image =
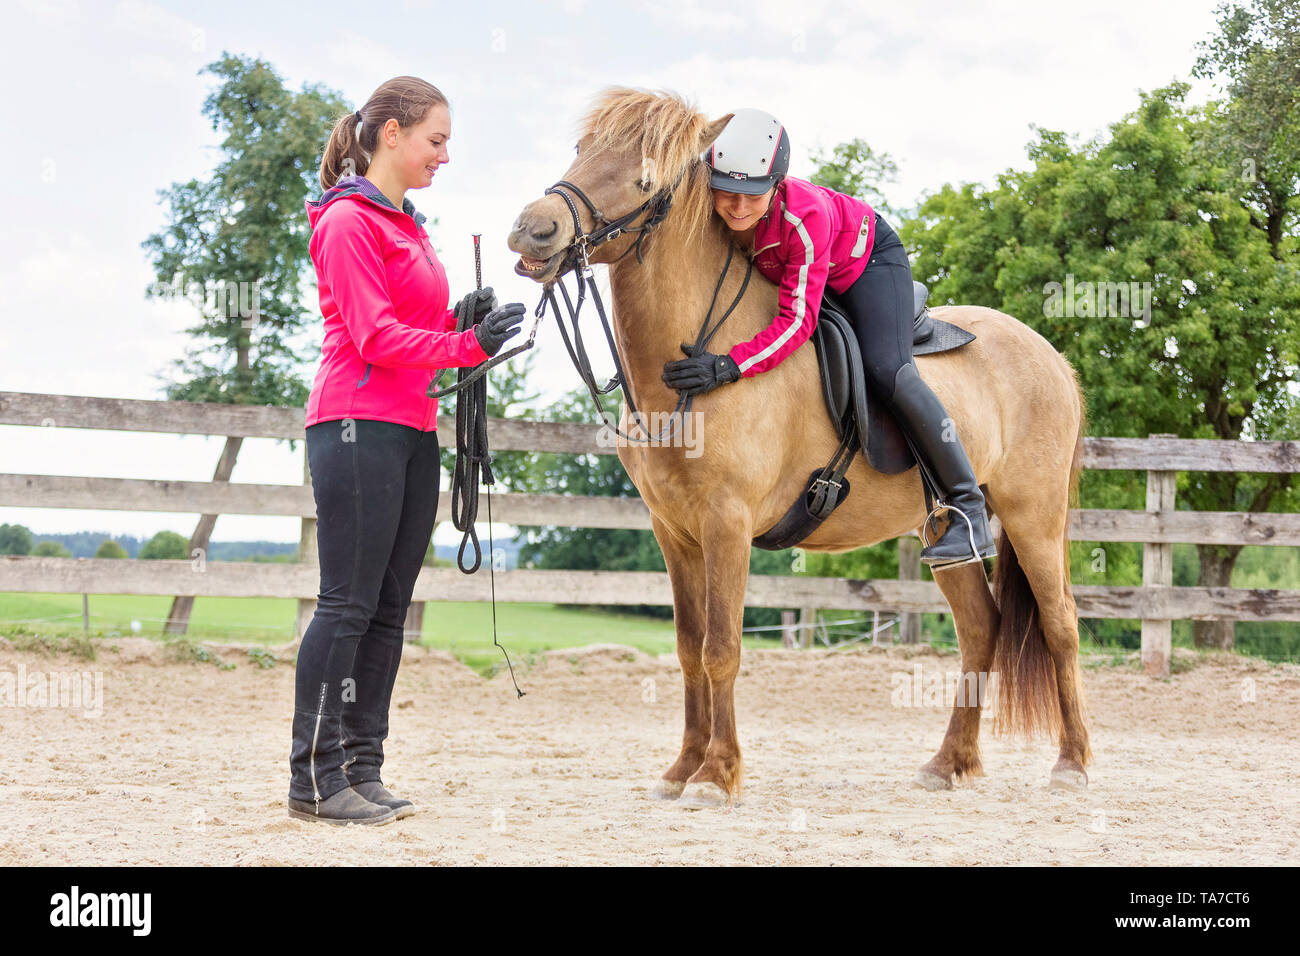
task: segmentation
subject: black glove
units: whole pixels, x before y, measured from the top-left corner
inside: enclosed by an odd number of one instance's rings
[[[490,312],[473,328],[481,346],[489,356],[495,355],[506,341],[520,331],[519,326],[523,319],[526,309],[523,303],[511,303]]]
[[[472,310],[469,322],[465,325],[475,324],[498,306],[497,298],[491,286],[479,290],[471,291],[460,300],[454,309],[454,314],[458,321],[458,327],[468,310]]]
[[[702,394],[741,378],[741,373],[736,363],[725,353],[720,355],[705,351],[695,355],[693,346],[681,344],[681,349],[689,357],[664,364],[662,379],[666,384],[686,395]]]

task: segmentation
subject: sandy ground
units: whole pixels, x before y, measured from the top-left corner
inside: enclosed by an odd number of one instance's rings
[[[546,654],[519,675],[527,696],[517,701],[506,674],[485,681],[444,653],[410,649],[397,679],[385,783],[421,808],[415,816],[380,827],[333,827],[289,819],[286,812],[293,664],[261,669],[242,652],[220,652],[238,667],[166,662],[158,646],[135,640],[101,646],[94,662],[16,651],[0,640],[0,674],[101,673],[102,716],[67,707],[0,706],[0,865],[207,864],[223,865],[456,864],[1083,864],[1300,864],[1296,727],[1300,725],[1300,667],[1214,657],[1164,682],[1151,682],[1132,668],[1105,666],[1085,670],[1095,762],[1088,793],[1051,792],[1045,784],[1056,755],[1053,743],[982,735],[985,776],[937,794],[911,788],[911,776],[937,749],[948,719],[948,707],[899,705],[918,665],[924,677],[956,668],[956,657],[903,648],[837,652],[745,651],[738,686],[739,725],[747,772],[742,802],[731,809],[691,810],[646,798],[649,788],[676,756],[682,727],[682,690],[676,660],[609,646]]]

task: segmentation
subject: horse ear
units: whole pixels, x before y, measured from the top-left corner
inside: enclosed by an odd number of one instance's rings
[[[707,126],[702,133],[696,152],[703,153],[710,147],[722,132],[735,114],[730,112]]]

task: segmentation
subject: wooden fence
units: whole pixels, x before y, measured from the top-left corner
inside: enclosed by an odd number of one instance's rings
[[[1292,472],[1300,469],[1300,442],[1235,442],[1154,436],[1147,439],[1085,438],[1084,468],[1147,471],[1147,505],[1145,511],[1080,509],[1071,513],[1072,540],[1143,543],[1142,587],[1074,586],[1080,617],[1141,619],[1144,663],[1154,676],[1169,673],[1171,620],[1300,621],[1300,590],[1172,587],[1173,543],[1300,546],[1300,514],[1175,511],[1175,476],[1178,471]],[[305,464],[303,485],[172,481],[0,473],[0,506],[288,516],[301,518],[299,564],[12,557],[0,557],[0,591],[298,598],[298,635],[311,619],[319,583],[316,562],[314,501]],[[304,409],[0,392],[0,424],[253,438],[304,439]],[[898,581],[750,575],[745,602],[751,607],[889,610],[908,615],[949,610],[936,585],[918,579],[910,539]],[[515,570],[496,575],[498,601],[597,604],[672,604],[666,573]],[[649,511],[639,499],[498,493],[493,496],[493,520],[510,525],[650,529]],[[489,432],[493,449],[614,455],[616,449],[597,445],[597,425],[490,419]],[[485,566],[472,576],[453,568],[424,568],[417,582],[413,601],[487,601],[490,588]]]

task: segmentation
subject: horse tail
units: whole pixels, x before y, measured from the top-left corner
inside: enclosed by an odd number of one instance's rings
[[[1007,533],[1003,528],[998,545],[993,587],[995,599],[1000,611],[1000,621],[995,640],[992,668],[997,675],[999,696],[994,731],[1033,735],[1037,733],[1054,735],[1059,731],[1060,717],[1055,668],[1040,623],[1037,603]]]
[[[999,679],[998,709],[994,726],[996,731],[1057,736],[1062,727],[1056,670],[1041,625],[1037,601],[1004,527],[1000,535],[993,585],[994,596],[1001,616],[994,647],[993,668]],[[1069,507],[1077,507],[1079,478],[1082,467],[1086,413],[1082,391],[1072,367],[1070,371],[1078,406],[1078,424],[1070,467],[1067,497]],[[1062,558],[1068,586],[1070,559],[1069,522],[1068,510],[1062,537]]]

